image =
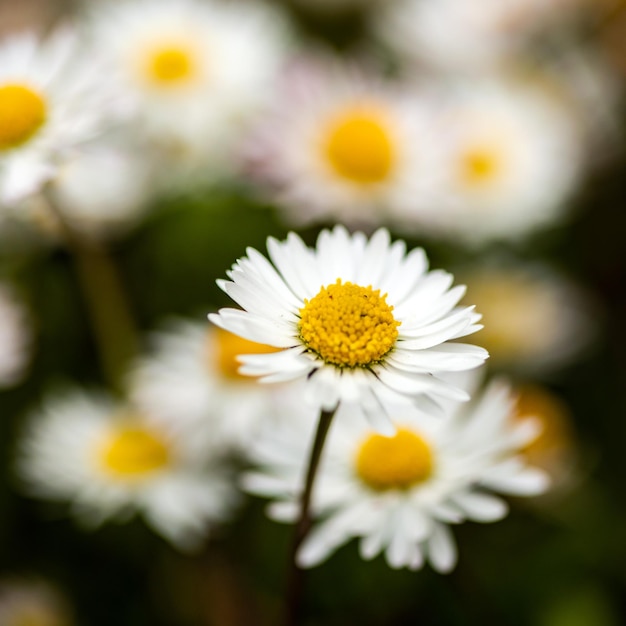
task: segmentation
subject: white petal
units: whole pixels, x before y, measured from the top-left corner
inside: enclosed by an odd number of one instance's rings
[[[428,541],[428,557],[434,569],[441,573],[449,573],[454,567],[457,560],[456,544],[448,528],[444,525],[440,524],[436,524],[432,534]]]
[[[508,513],[508,506],[504,501],[494,496],[482,493],[472,492],[461,492],[453,496],[453,502],[460,507],[467,517],[475,521],[484,522],[496,521],[503,518]]]

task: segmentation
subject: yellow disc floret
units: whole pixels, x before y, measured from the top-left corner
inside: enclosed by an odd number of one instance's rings
[[[392,348],[398,336],[397,328],[400,324],[393,316],[393,307],[386,303],[386,294],[380,296],[380,290],[373,290],[371,286],[363,287],[350,282],[342,283],[340,278],[335,283],[323,288],[314,298],[305,301],[305,305],[300,311],[300,336],[305,345],[328,363],[343,367],[365,367],[380,361]]]
[[[191,51],[180,47],[172,46],[153,50],[150,56],[148,71],[151,78],[154,83],[162,85],[171,85],[178,84],[185,81],[191,77],[195,70],[194,60]]]
[[[33,137],[44,123],[46,118],[46,105],[41,95],[26,86],[15,84],[0,86],[0,150],[4,150],[18,147]]]
[[[416,433],[407,429],[399,429],[393,437],[387,437],[377,434],[371,434],[361,445],[356,456],[356,472],[360,479],[371,488],[378,491],[397,489],[405,489],[427,479],[431,474],[433,466],[432,452],[428,444]]]
[[[215,343],[210,342],[211,355],[210,356],[212,363],[216,364],[219,372],[226,378],[237,380],[250,380],[249,376],[239,374],[238,369],[241,365],[237,360],[238,355],[253,354],[265,354],[278,351],[280,349],[270,346],[250,341],[220,328],[214,330]]]
[[[167,466],[170,460],[170,455],[167,443],[160,438],[157,433],[152,432],[141,425],[125,425],[119,426],[112,432],[108,441],[102,450],[102,460],[106,469],[117,477],[131,479],[144,477]]]
[[[481,147],[470,150],[463,155],[461,159],[461,171],[463,179],[471,186],[479,187],[488,184],[496,179],[502,171],[502,158],[498,150],[492,147]]]
[[[369,184],[380,183],[388,179],[395,162],[394,146],[389,131],[380,115],[357,111],[348,113],[335,119],[329,127],[326,142],[324,147],[326,156],[334,171],[342,177],[356,183],[363,184]]]

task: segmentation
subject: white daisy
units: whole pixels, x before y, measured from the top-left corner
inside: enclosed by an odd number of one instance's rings
[[[477,69],[495,65],[524,51],[533,41],[533,36],[557,25],[561,26],[569,11],[570,17],[583,0],[464,0],[439,0],[435,2],[420,0],[403,0],[399,2],[388,3],[380,13],[376,15],[373,24],[375,29],[388,46],[405,58],[413,62],[424,62],[436,67],[460,70]]]
[[[381,416],[379,395],[387,388],[432,406],[429,397],[467,399],[467,394],[435,376],[443,372],[466,370],[482,363],[487,357],[486,351],[480,347],[448,341],[476,332],[480,316],[470,307],[455,307],[465,291],[461,285],[450,289],[454,276],[442,271],[427,271],[427,259],[422,248],[407,253],[404,241],[391,242],[388,231],[380,228],[369,240],[360,232],[350,235],[344,227],[321,231],[315,249],[308,248],[294,232],[283,243],[269,237],[267,245],[272,264],[256,250],[248,248],[248,256],[240,259],[227,274],[231,280],[217,282],[244,310],[224,309],[208,317],[217,325],[250,340],[281,348],[273,354],[241,356],[241,373],[260,377],[260,382],[282,382],[306,378],[305,400],[330,411],[342,400],[358,401],[381,429],[394,432],[391,424]]]
[[[218,462],[210,463],[217,456],[193,439],[167,429],[130,408],[117,406],[106,397],[74,392],[51,400],[33,418],[19,448],[18,471],[26,490],[33,495],[46,499],[69,501],[73,515],[86,527],[93,527],[110,518],[126,519],[134,512],[140,512],[154,530],[182,549],[193,549],[205,538],[208,525],[226,520],[235,501],[235,489]]]
[[[15,35],[0,44],[0,203],[11,205],[37,190],[47,181],[54,177],[57,167],[69,151],[84,141],[93,137],[107,119],[118,116],[122,109],[108,80],[108,75],[103,66],[92,53],[85,55],[85,47],[70,30],[59,30],[44,41],[40,41],[32,34]]]
[[[461,85],[443,96],[439,120],[440,142],[435,153],[431,153],[441,174],[440,198],[429,206],[422,204],[397,217],[421,232],[448,236],[476,244],[490,238],[518,238],[561,217],[582,173],[584,143],[571,110],[546,90],[525,82],[492,78]]]
[[[236,357],[241,354],[276,352],[276,348],[251,342],[222,329],[204,323],[175,321],[166,330],[154,335],[152,353],[140,361],[132,373],[130,385],[133,400],[151,415],[175,428],[191,429],[193,436],[209,436],[228,448],[244,449],[256,436],[262,423],[276,417],[276,394],[289,393],[281,386],[270,388],[258,384],[253,378],[239,374]]]
[[[0,580],[0,625],[5,626],[70,626],[75,623],[66,601],[57,590],[46,583],[36,580],[16,580]]]
[[[593,304],[582,290],[548,267],[537,265],[518,265],[505,261],[497,265],[493,264],[465,274],[464,279],[468,286],[468,300],[476,304],[483,314],[484,327],[477,336],[477,340],[489,350],[493,367],[522,370],[535,373],[553,370],[572,360],[589,344],[595,333]]]
[[[432,120],[426,100],[413,93],[413,89],[384,83],[355,68],[342,67],[328,59],[309,59],[293,66],[276,97],[273,110],[263,118],[263,123],[250,141],[247,154],[250,175],[266,188],[293,223],[303,223],[328,219],[359,225],[378,225],[391,210],[407,209],[431,200],[433,182],[428,154],[435,137],[432,132]]]
[[[22,379],[26,371],[31,355],[32,332],[29,317],[23,305],[17,297],[13,288],[6,284],[0,283],[0,388],[12,386]]]
[[[230,142],[240,133],[242,122],[259,108],[271,92],[270,84],[282,62],[287,46],[286,26],[281,14],[260,2],[231,2],[184,0],[173,2],[166,0],[133,0],[100,4],[94,18],[97,41],[121,75],[127,92],[134,99],[136,107],[135,129],[142,129],[170,152],[170,169],[175,161],[193,160],[212,155],[215,165],[223,161]]]
[[[354,407],[342,405],[328,438],[314,486],[311,505],[315,524],[296,555],[301,567],[310,567],[320,563],[349,539],[359,536],[361,557],[369,560],[383,551],[390,567],[419,569],[426,558],[438,572],[450,572],[457,560],[456,547],[448,525],[464,521],[493,522],[505,516],[508,508],[505,502],[490,492],[527,496],[542,492],[548,484],[544,473],[526,465],[519,453],[522,447],[537,434],[536,424],[530,421],[514,424],[511,418],[514,401],[506,385],[497,381],[475,396],[471,405],[448,403],[445,420],[419,414],[406,402],[389,405],[399,429],[393,437],[385,437],[371,430]],[[259,441],[251,455],[261,469],[244,476],[244,487],[250,492],[275,498],[268,510],[270,516],[280,521],[293,521],[298,515],[298,496],[312,423],[310,416],[299,413],[290,423],[290,428],[270,433]]]

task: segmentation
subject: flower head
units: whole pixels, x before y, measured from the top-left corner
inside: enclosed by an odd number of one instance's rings
[[[584,141],[573,108],[537,83],[493,77],[486,79],[457,83],[456,87],[442,92],[438,116],[433,120],[440,131],[440,141],[431,156],[438,174],[436,200],[428,204],[421,203],[398,215],[398,219],[424,233],[452,238],[476,244],[493,239],[513,240],[521,238],[538,229],[557,222],[566,212],[568,201],[577,188],[584,161]]]
[[[256,250],[249,248],[247,257],[240,259],[228,273],[230,281],[218,281],[220,285],[244,310],[224,309],[208,316],[215,324],[250,340],[279,348],[275,353],[241,356],[241,373],[260,377],[260,382],[280,382],[306,378],[307,400],[330,411],[342,400],[358,401],[382,429],[393,430],[388,422],[380,419],[380,395],[389,390],[432,408],[430,398],[467,399],[467,394],[437,377],[439,373],[469,369],[482,363],[488,354],[479,347],[448,341],[476,332],[480,318],[471,307],[455,307],[465,291],[462,286],[451,288],[453,277],[442,271],[428,271],[424,251],[416,248],[407,254],[404,241],[391,243],[389,233],[381,228],[368,240],[363,233],[350,234],[340,226],[321,232],[315,249],[308,248],[294,232],[283,243],[269,237],[268,246],[271,263]]]
[[[270,85],[287,49],[287,29],[280,12],[261,2],[231,2],[184,0],[170,2],[166,0],[142,0],[116,3],[112,6],[103,5],[93,19],[97,41],[121,77],[124,87],[134,102],[135,123],[133,128],[169,157],[168,169],[178,163],[191,167],[199,163],[204,167],[211,156],[213,167],[224,165],[226,151],[241,133],[242,123],[257,111],[271,91]]]
[[[103,66],[98,58],[90,55],[89,64],[81,61],[81,43],[73,31],[67,30],[56,31],[46,41],[40,41],[32,34],[15,35],[0,44],[0,202],[12,205],[37,190],[46,182],[54,177],[58,166],[69,151],[94,136],[107,121],[118,116],[122,110],[112,88],[107,80],[102,80]]]
[[[234,489],[216,458],[216,453],[181,432],[175,432],[128,407],[118,406],[107,398],[79,392],[54,398],[44,405],[40,413],[33,416],[27,432],[20,445],[18,470],[27,492],[45,499],[68,501],[72,503],[72,513],[84,526],[93,527],[110,518],[126,519],[134,512],[141,512],[152,527],[177,546],[186,549],[194,548],[201,542],[208,526],[228,517],[235,499]]]
[[[530,420],[514,422],[511,418],[514,400],[505,384],[496,381],[474,396],[471,404],[446,403],[446,419],[437,419],[417,413],[409,403],[392,400],[390,406],[399,429],[393,436],[385,437],[370,428],[354,406],[342,405],[329,436],[312,495],[313,529],[302,544],[297,559],[302,567],[316,566],[350,538],[359,538],[362,558],[370,559],[383,551],[390,566],[419,569],[426,558],[440,572],[450,572],[457,560],[455,544],[448,525],[468,520],[490,523],[506,516],[508,506],[491,492],[519,495],[535,495],[547,487],[547,479],[544,473],[527,465],[520,454],[523,447],[537,435],[537,424]],[[252,450],[251,457],[259,469],[244,476],[244,486],[251,492],[275,499],[268,509],[270,516],[279,521],[293,521],[298,515],[298,498],[307,442],[310,438],[312,421],[306,412],[294,413],[288,426],[280,431],[267,432]]]
[[[425,98],[417,95],[410,89],[382,81],[354,67],[344,67],[332,59],[314,58],[296,62],[281,84],[272,108],[249,142],[248,152],[250,173],[276,200],[292,223],[302,223],[337,219],[353,225],[377,224],[392,211],[426,201],[433,182],[428,158],[429,148],[434,139]]]

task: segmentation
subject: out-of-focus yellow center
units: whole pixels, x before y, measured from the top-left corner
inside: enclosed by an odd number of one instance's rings
[[[44,123],[46,118],[46,104],[42,96],[27,86],[16,84],[0,86],[0,150],[15,148],[23,144],[33,137]]]
[[[253,354],[267,354],[279,351],[281,349],[275,347],[250,341],[220,328],[213,329],[212,337],[215,337],[215,345],[212,340],[210,343],[212,350],[211,358],[212,362],[216,364],[219,371],[224,377],[235,380],[250,380],[249,376],[239,374],[238,369],[241,365],[237,360],[238,355]]]
[[[460,162],[460,173],[464,182],[471,187],[479,188],[493,183],[497,181],[502,172],[504,164],[504,155],[501,149],[496,146],[486,145],[472,148],[461,155]]]
[[[380,361],[392,348],[398,336],[397,327],[401,324],[393,317],[393,307],[386,303],[386,294],[380,296],[380,290],[373,290],[371,286],[363,287],[350,282],[342,283],[340,278],[335,283],[322,288],[318,294],[310,300],[305,300],[305,305],[300,311],[300,337],[306,346],[321,357],[325,362],[342,367],[364,367]]]
[[[532,464],[544,466],[551,456],[572,446],[572,437],[570,425],[570,415],[567,406],[557,397],[546,389],[535,385],[524,385],[518,391],[519,395],[514,418],[518,420],[533,418],[539,421],[541,425],[541,430],[536,438],[525,446],[524,451]]]
[[[399,429],[393,437],[385,437],[379,434],[371,434],[361,445],[356,456],[356,470],[359,478],[371,488],[378,491],[397,489],[406,489],[425,480],[431,475],[433,467],[433,456],[429,445],[418,435],[411,430]]]
[[[380,183],[388,179],[394,166],[396,158],[394,144],[383,115],[359,111],[353,111],[334,118],[328,128],[324,148],[328,161],[336,173],[352,182],[366,185]]]
[[[102,460],[105,467],[109,472],[120,478],[142,478],[167,466],[170,460],[170,454],[168,446],[157,434],[140,425],[121,425],[112,432],[102,451]]]
[[[188,49],[183,46],[176,46],[172,45],[152,50],[149,57],[148,70],[149,76],[156,85],[169,86],[178,85],[186,81],[193,76],[196,70],[196,65],[192,50]]]

